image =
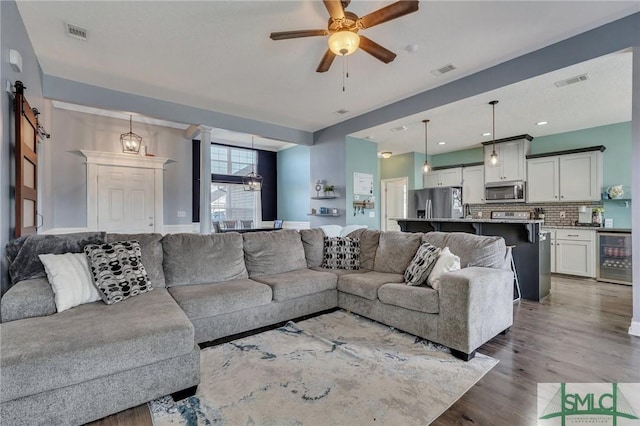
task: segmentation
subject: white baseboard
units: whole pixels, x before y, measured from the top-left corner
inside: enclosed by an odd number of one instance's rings
[[[85,227],[81,228],[74,228],[68,227],[70,228],[52,228],[39,232],[39,234],[50,235],[55,235],[73,233],[85,232],[89,232],[89,229]]]
[[[632,335],[640,337],[640,322],[636,321],[632,321],[628,332],[631,336]]]

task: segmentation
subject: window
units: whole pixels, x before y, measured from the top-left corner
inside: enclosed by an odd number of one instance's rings
[[[248,149],[215,145],[211,145],[211,173],[220,175],[243,176],[249,173],[257,168],[257,156],[255,151]]]
[[[256,208],[259,199],[257,192],[245,191],[242,184],[235,184],[211,182],[211,219],[214,223],[226,220],[252,220],[257,224],[260,219],[258,216],[259,209]]]

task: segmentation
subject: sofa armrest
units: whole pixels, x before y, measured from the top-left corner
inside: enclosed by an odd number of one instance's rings
[[[0,302],[0,306],[1,322],[7,322],[27,318],[51,315],[57,312],[55,301],[55,296],[51,286],[46,278],[35,278],[18,282],[7,291],[3,296]]]
[[[471,267],[452,272],[443,274],[439,290],[440,318],[438,333],[445,345],[468,354],[498,334],[511,326],[513,322],[513,287],[514,277],[513,272],[509,270],[479,267]]]

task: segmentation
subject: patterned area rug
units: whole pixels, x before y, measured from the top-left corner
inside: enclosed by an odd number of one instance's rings
[[[446,348],[349,313],[338,311],[297,323],[289,322],[286,326],[201,351],[201,382],[195,396],[176,402],[168,396],[149,403],[154,425],[364,425],[427,425],[445,411],[499,361],[480,354],[468,363],[454,358]]]

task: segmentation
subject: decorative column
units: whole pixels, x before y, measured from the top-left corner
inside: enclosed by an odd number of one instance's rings
[[[201,135],[200,140],[200,211],[199,215],[200,221],[200,234],[211,234],[211,134],[212,128],[205,126],[199,126]]]
[[[633,286],[633,315],[631,325],[629,329],[629,334],[640,336],[640,166],[640,57],[640,46],[634,46],[632,54],[632,119],[632,129],[631,142],[632,146],[631,189],[633,202],[631,203],[632,215],[632,264]]]

